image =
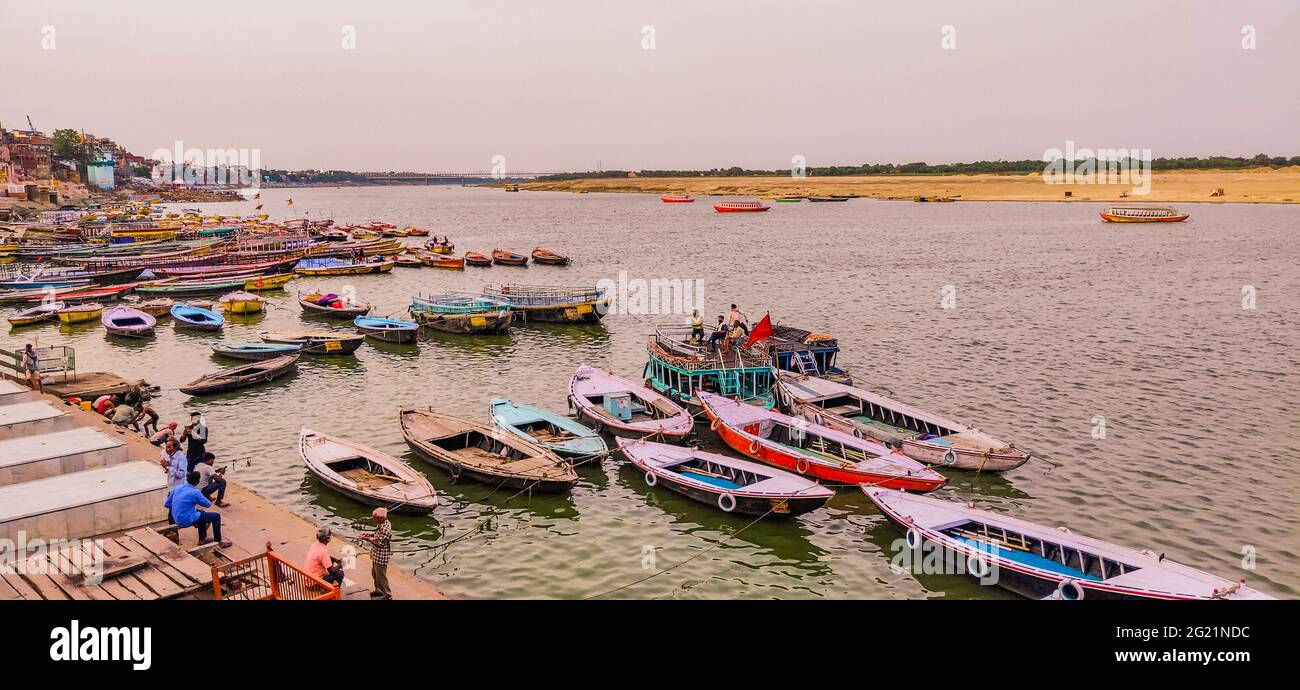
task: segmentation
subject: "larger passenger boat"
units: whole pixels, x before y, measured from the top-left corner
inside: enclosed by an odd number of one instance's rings
[[[848,385],[852,385],[852,379],[848,373],[835,364],[839,350],[837,339],[829,335],[785,325],[774,325],[772,335],[763,342],[773,356],[777,369],[825,379]]]
[[[647,344],[647,362],[643,371],[646,385],[676,402],[694,410],[700,410],[699,391],[708,391],[766,408],[772,407],[775,401],[772,391],[775,381],[773,361],[762,345],[751,348],[734,347],[710,349],[705,341],[693,341],[689,327],[676,328],[658,328]]]
[[[724,201],[714,205],[715,211],[720,213],[741,212],[763,212],[769,210],[770,207],[757,201]]]
[[[1107,222],[1123,222],[1127,223],[1150,222],[1181,222],[1188,218],[1190,214],[1182,213],[1172,207],[1164,207],[1131,206],[1127,207],[1109,207],[1100,212],[1101,218]]]
[[[498,287],[489,286],[483,290],[483,295],[503,301],[510,307],[515,321],[532,321],[562,323],[599,323],[610,302],[604,292],[596,288],[578,288],[509,284]]]

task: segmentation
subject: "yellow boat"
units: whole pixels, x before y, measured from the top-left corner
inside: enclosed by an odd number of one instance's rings
[[[248,292],[239,291],[222,296],[219,301],[225,314],[253,314],[263,312],[265,304],[265,300],[258,296]]]
[[[71,306],[58,311],[58,318],[61,323],[66,324],[77,324],[99,320],[102,315],[103,309],[103,305],[96,303],[90,303],[79,305]]]
[[[292,273],[279,274],[260,276],[250,279],[245,284],[243,289],[254,292],[278,289],[282,288],[288,282],[296,276]]]
[[[310,263],[317,260],[303,260],[309,262],[305,264],[300,263],[294,270],[298,275],[313,276],[343,276],[390,272],[396,263],[390,259],[378,262],[344,263],[334,265],[330,263]]]

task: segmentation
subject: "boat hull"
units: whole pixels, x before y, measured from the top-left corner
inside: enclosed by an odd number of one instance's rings
[[[1187,220],[1191,214],[1185,214],[1163,217],[1129,217],[1103,213],[1099,214],[1105,222],[1120,223],[1146,223],[1169,222],[1181,222]]]
[[[602,310],[597,308],[598,304],[593,302],[580,304],[553,306],[512,306],[511,310],[515,321],[525,323],[529,321],[551,323],[599,323],[603,316]]]
[[[342,356],[354,353],[364,341],[364,337],[312,338],[280,337],[272,335],[262,335],[263,342],[296,345],[301,345],[300,353],[309,355],[326,356]]]
[[[274,360],[235,367],[220,371],[192,382],[180,388],[180,392],[193,396],[211,395],[271,382],[295,370],[299,355],[293,354]]]
[[[492,312],[461,314],[445,314],[430,312],[416,312],[415,317],[419,324],[436,330],[451,333],[477,335],[505,333],[509,329],[512,319],[510,311],[504,310],[499,312]]]

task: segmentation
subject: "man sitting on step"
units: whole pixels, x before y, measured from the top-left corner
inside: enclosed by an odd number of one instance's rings
[[[229,548],[233,543],[222,539],[221,530],[221,515],[215,511],[204,511],[197,508],[212,508],[212,503],[199,490],[197,486],[201,480],[201,475],[197,472],[189,472],[186,483],[171,491],[164,504],[178,528],[183,528],[192,526],[197,527],[200,545],[216,541],[221,548]],[[207,534],[210,525],[213,530],[213,538],[209,539]]]

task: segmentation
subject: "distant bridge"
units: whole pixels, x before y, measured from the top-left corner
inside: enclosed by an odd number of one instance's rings
[[[384,173],[374,172],[363,172],[359,174],[372,182],[380,184],[388,183],[403,184],[454,184],[506,182],[529,180],[552,173],[512,172],[499,176],[487,171],[476,171],[472,172]]]

